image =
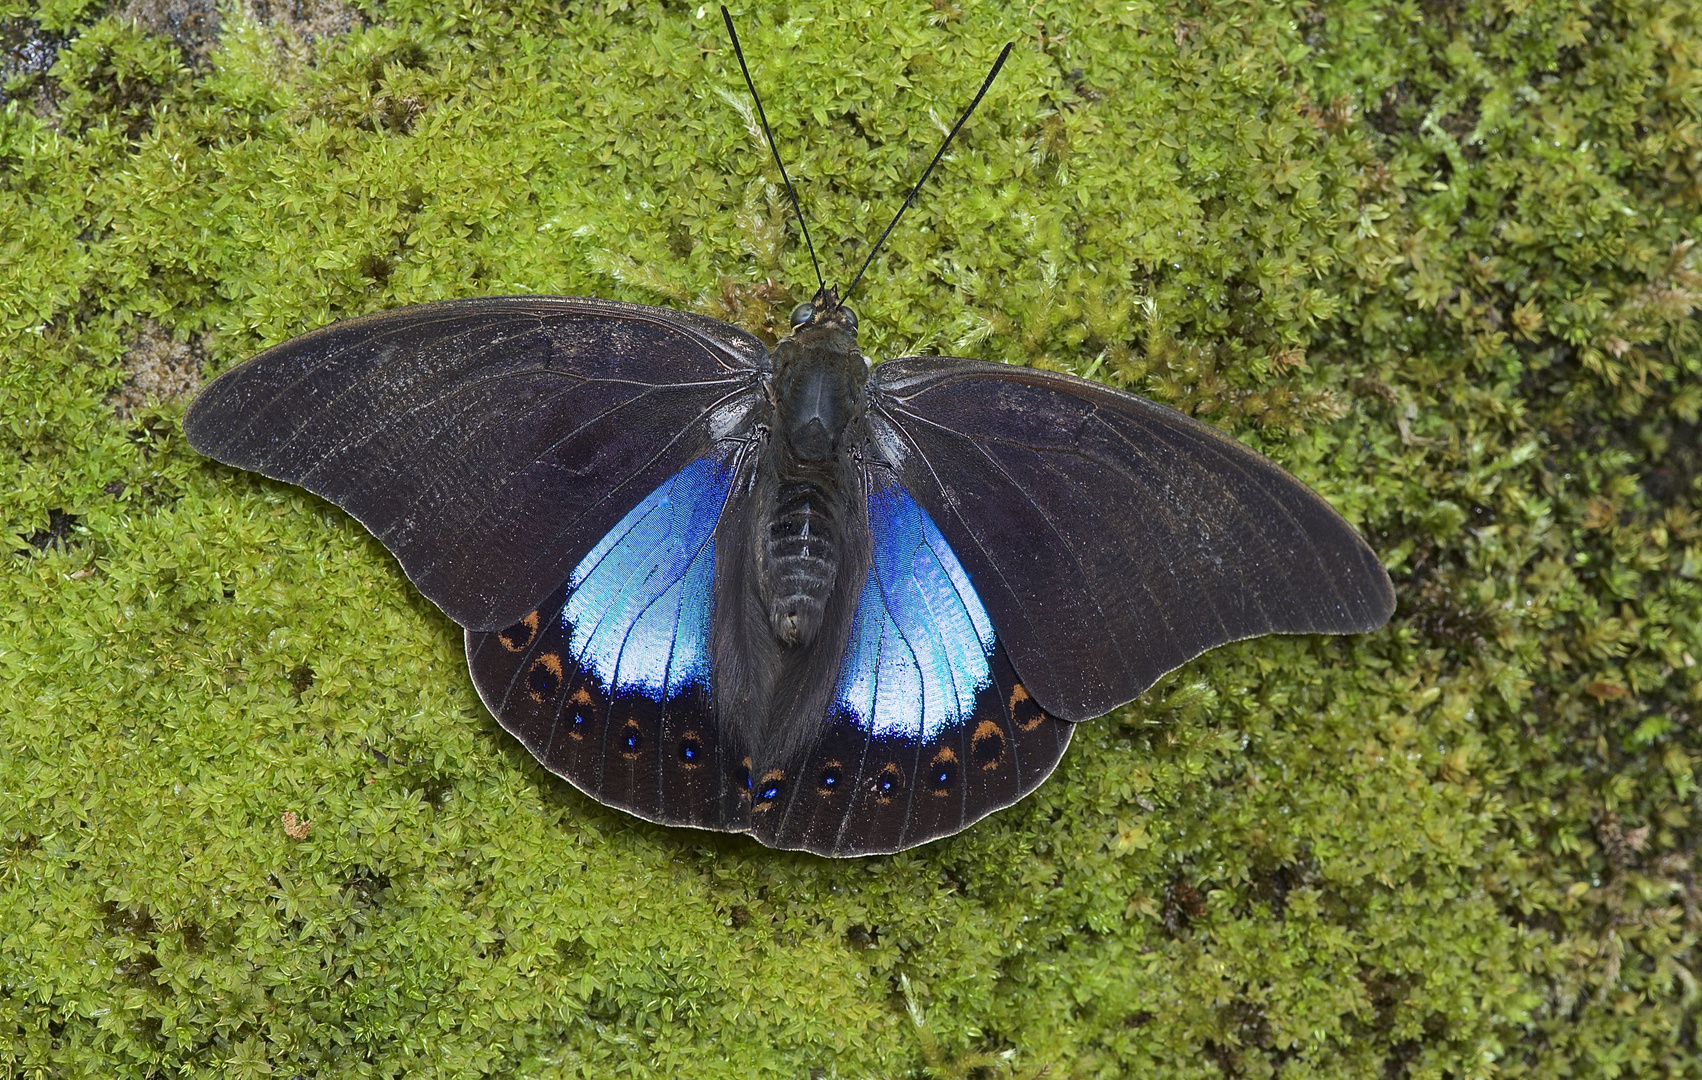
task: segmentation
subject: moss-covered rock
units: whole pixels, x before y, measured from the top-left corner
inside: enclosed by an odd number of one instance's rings
[[[1685,0],[961,3],[796,3],[736,12],[830,277],[856,264],[1005,39],[1018,47],[978,116],[873,269],[858,303],[871,356],[944,351],[1085,373],[1187,409],[1272,455],[1333,500],[1385,554],[1402,601],[1389,628],[1357,639],[1266,638],[1210,653],[1117,714],[1084,725],[1057,775],[1033,797],[954,838],[894,857],[837,863],[644,824],[595,804],[548,775],[483,712],[464,673],[460,636],[350,518],[301,492],[199,459],[176,424],[194,377],[330,320],[408,302],[503,291],[583,293],[695,308],[771,334],[813,281],[712,5],[394,0],[370,5],[0,3],[0,508],[0,865],[0,1073],[19,1076],[882,1076],[1231,1077],[1701,1076],[1697,757],[1702,754],[1701,296],[1702,26]]]

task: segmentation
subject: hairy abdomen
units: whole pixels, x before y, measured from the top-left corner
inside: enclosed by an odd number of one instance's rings
[[[826,603],[835,583],[839,566],[838,540],[842,523],[837,500],[814,481],[805,480],[779,484],[775,505],[764,540],[762,576],[772,629],[778,641],[791,648],[812,643],[821,625]]]

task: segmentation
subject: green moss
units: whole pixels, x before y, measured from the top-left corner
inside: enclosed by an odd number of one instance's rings
[[[697,308],[770,334],[812,281],[712,7],[389,2],[331,38],[227,8],[205,59],[81,0],[26,6],[2,6],[8,99],[0,116],[0,526],[15,536],[0,559],[0,1072],[21,1076],[800,1076],[997,1075],[1206,1077],[1699,1076],[1698,708],[1702,701],[1701,337],[1693,240],[1702,226],[1702,27],[1682,0],[1255,3],[1127,0],[1028,5],[798,3],[740,14],[749,52],[832,278],[856,263],[1005,39],[1019,46],[967,134],[872,270],[859,303],[869,353],[951,352],[1089,373],[1205,416],[1294,469],[1367,531],[1395,574],[1402,605],[1389,629],[1361,638],[1255,640],[1210,653],[1115,715],[1084,725],[1057,775],[1030,799],[950,840],[895,857],[836,863],[644,824],[596,805],[546,774],[481,709],[464,673],[460,636],[353,521],[309,495],[198,459],[181,440],[179,399],[137,406],[140,358],[212,370],[329,320],[404,303],[501,291],[583,293]]]

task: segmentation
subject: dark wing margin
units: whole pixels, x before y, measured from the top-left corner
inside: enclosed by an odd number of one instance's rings
[[[563,582],[579,560],[632,506],[717,439],[735,436],[761,401],[761,385],[769,366],[766,349],[756,337],[710,318],[646,306],[583,298],[521,296],[456,300],[403,308],[340,322],[279,344],[226,371],[202,391],[183,420],[190,446],[219,461],[302,486],[347,510],[387,546],[419,589],[458,623],[474,631],[494,631],[515,624]]]
[[[912,357],[881,364],[871,377],[870,455],[889,465],[936,522],[973,581],[1024,684],[1047,711],[1074,722],[1097,716],[1134,698],[1165,673],[1217,645],[1269,633],[1356,633],[1381,627],[1395,608],[1392,584],[1373,550],[1326,501],[1268,459],[1203,423],[1142,398],[1071,376],[963,359]]]

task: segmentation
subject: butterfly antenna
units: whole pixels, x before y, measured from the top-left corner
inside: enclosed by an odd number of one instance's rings
[[[821,291],[826,292],[826,286],[795,190],[782,162],[764,111],[746,62],[729,11],[723,4],[720,9],[736,55],[755,106],[767,142],[784,182],[805,240]]]
[[[847,300],[874,258],[935,167],[939,164],[953,140],[975,110],[989,89],[1014,47],[1014,41],[1006,45],[995,62],[980,89],[946,137],[938,152],[923,173],[877,242],[872,248],[858,272],[841,295],[841,303]]]

